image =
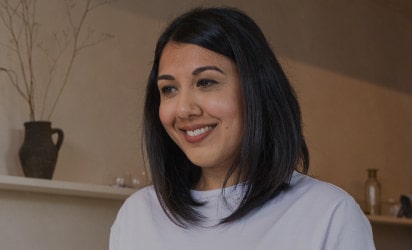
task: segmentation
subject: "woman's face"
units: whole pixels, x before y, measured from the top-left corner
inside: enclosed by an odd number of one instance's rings
[[[159,115],[161,122],[168,134],[193,163],[203,168],[226,170],[230,167],[238,154],[242,137],[242,129],[243,123],[241,90],[239,77],[236,65],[229,59],[224,56],[196,45],[181,43],[169,42],[163,50],[159,64],[158,87],[161,98],[159,110]]]

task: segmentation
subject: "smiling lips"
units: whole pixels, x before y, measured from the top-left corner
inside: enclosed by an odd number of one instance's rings
[[[209,135],[210,135],[212,131],[216,126],[217,125],[210,125],[208,126],[207,126],[191,130],[183,130],[185,139],[190,143],[196,143],[201,141]]]

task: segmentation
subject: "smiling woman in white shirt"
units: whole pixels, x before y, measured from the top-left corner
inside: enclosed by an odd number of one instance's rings
[[[375,249],[370,225],[357,204],[347,193],[335,186],[314,179],[306,175],[309,167],[309,155],[303,135],[300,108],[294,91],[260,29],[253,20],[240,10],[227,7],[196,8],[176,18],[161,35],[156,46],[153,65],[148,81],[144,113],[144,138],[153,181],[152,185],[138,191],[128,199],[122,207],[112,227],[110,239],[110,250],[159,249],[234,249],[238,250],[289,249],[321,249],[364,250]]]

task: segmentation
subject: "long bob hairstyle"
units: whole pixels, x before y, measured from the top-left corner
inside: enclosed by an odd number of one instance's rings
[[[153,65],[148,79],[144,111],[144,139],[154,187],[163,210],[174,223],[182,227],[199,226],[205,218],[196,211],[196,207],[203,205],[192,197],[190,191],[199,180],[201,169],[192,163],[168,135],[162,125],[159,116],[160,95],[157,85],[159,62],[165,45],[169,42],[194,44],[225,56],[235,63],[239,72],[243,103],[243,136],[240,150],[237,159],[226,176],[226,182],[235,172],[239,181],[241,175],[248,184],[243,199],[235,211],[227,217],[222,219],[221,223],[233,222],[263,205],[267,201],[276,197],[278,193],[287,188],[294,170],[306,173],[309,167],[309,156],[302,132],[301,113],[294,91],[262,32],[255,22],[241,11],[230,7],[210,7],[193,9],[178,17],[168,26],[160,37],[156,46]]]

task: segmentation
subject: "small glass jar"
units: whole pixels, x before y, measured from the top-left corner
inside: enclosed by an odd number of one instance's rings
[[[368,178],[365,183],[365,210],[366,214],[373,215],[379,215],[380,213],[381,197],[381,187],[380,183],[377,178],[377,169],[368,169]]]

